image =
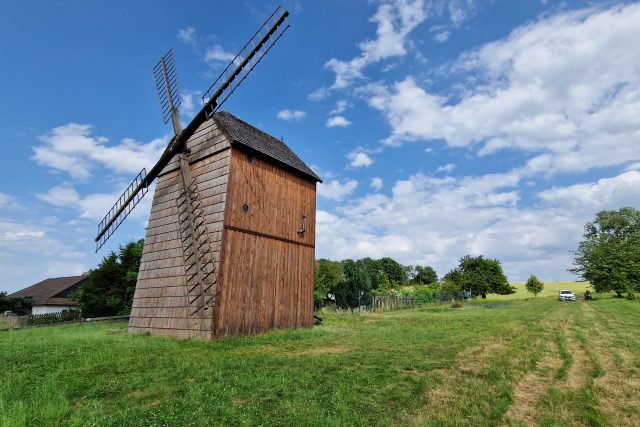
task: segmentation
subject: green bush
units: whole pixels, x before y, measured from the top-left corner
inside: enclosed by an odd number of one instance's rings
[[[528,292],[535,294],[533,295],[535,296],[543,290],[544,286],[544,285],[535,275],[531,275],[527,281],[525,285],[526,288]]]

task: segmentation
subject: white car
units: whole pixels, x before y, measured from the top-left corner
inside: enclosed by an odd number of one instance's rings
[[[576,301],[576,297],[574,293],[569,290],[560,290],[558,293],[558,299],[561,301]]]

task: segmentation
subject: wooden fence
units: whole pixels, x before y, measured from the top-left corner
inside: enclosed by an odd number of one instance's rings
[[[372,297],[372,310],[391,310],[403,308],[409,308],[414,307],[415,301],[413,298],[403,297],[377,296]]]
[[[27,317],[29,317],[28,326],[42,325],[65,322],[72,321],[80,321],[81,317],[80,311],[71,310],[73,311],[64,311],[55,313],[39,314],[32,314]]]
[[[33,326],[40,326],[57,324],[69,322],[82,322],[80,311],[64,311],[64,312],[41,314],[34,314],[18,316],[19,315],[5,314],[0,316],[0,329],[18,329]]]

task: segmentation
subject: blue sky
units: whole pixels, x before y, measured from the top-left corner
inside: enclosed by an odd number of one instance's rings
[[[385,0],[363,1],[283,2],[291,14],[289,31],[223,108],[284,141],[325,180],[318,189],[317,256],[334,259],[390,256],[406,264],[432,265],[442,276],[466,253],[500,258],[510,280],[522,280],[534,273],[544,280],[572,279],[567,271],[584,226],[600,210],[640,205],[640,58],[637,54],[637,30],[640,26],[640,6],[637,2],[524,0]],[[1,80],[3,97],[0,132],[5,153],[0,198],[0,290],[13,291],[48,277],[79,274],[93,267],[110,250],[131,239],[142,238],[151,200],[150,194],[97,255],[93,243],[97,223],[138,171],[152,166],[171,135],[171,128],[162,124],[150,69],[169,48],[174,48],[183,97],[182,118],[187,122],[199,106],[200,94],[277,4],[268,2],[54,2],[23,1],[4,4],[0,20]]]

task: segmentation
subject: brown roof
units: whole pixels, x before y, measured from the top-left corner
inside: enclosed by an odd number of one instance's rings
[[[306,177],[316,181],[323,182],[314,171],[310,168],[283,142],[245,122],[231,114],[225,111],[214,114],[213,118],[218,126],[222,128],[231,138],[234,142],[263,154],[290,168]]]
[[[75,301],[69,300],[68,295],[77,288],[89,277],[86,274],[81,276],[75,276],[46,279],[36,284],[11,294],[7,297],[21,297],[32,296],[35,301],[35,305],[78,305]]]

